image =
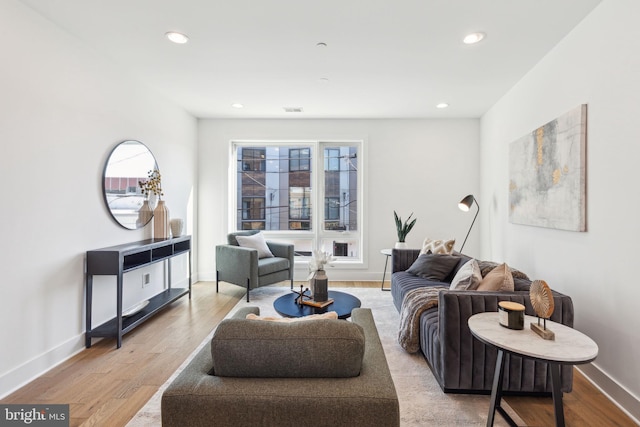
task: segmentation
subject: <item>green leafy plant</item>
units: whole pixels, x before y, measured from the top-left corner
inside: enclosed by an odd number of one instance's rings
[[[411,221],[412,214],[408,217],[406,221],[402,222],[401,218],[397,214],[395,210],[394,212],[395,223],[397,230],[398,242],[405,242],[406,237],[411,230],[414,226],[417,220],[416,218]]]
[[[159,200],[164,194],[161,185],[161,175],[158,169],[148,171],[148,179],[145,181],[139,181],[139,185],[144,196],[147,197],[153,194],[159,197]]]

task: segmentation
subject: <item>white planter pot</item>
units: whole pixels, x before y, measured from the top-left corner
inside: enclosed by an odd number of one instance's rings
[[[398,249],[406,249],[407,247],[407,243],[405,242],[396,242],[395,244],[395,248]]]

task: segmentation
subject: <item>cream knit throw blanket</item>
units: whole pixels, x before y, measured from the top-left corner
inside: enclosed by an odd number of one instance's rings
[[[401,346],[409,353],[415,353],[419,351],[420,347],[420,317],[422,313],[428,309],[438,305],[438,295],[441,290],[450,289],[447,287],[435,286],[433,287],[426,287],[415,289],[407,293],[402,303],[400,314],[400,322],[398,340]]]

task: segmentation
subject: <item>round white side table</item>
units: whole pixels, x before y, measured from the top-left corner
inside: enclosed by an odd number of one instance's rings
[[[581,364],[593,361],[598,356],[598,346],[591,338],[574,329],[558,323],[547,320],[546,327],[555,333],[555,340],[545,340],[530,329],[530,323],[537,323],[539,318],[532,316],[525,316],[525,328],[521,330],[508,329],[499,324],[497,312],[486,312],[473,315],[468,320],[468,325],[472,334],[481,341],[498,349],[498,353],[494,375],[487,426],[493,426],[496,409],[511,426],[517,425],[500,405],[502,396],[502,386],[504,371],[504,361],[506,353],[510,353],[534,359],[548,363],[551,374],[553,402],[556,422],[556,426],[564,426],[564,419],[562,395],[560,380],[560,364]]]

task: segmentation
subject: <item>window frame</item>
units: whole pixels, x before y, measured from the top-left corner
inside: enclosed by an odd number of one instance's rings
[[[229,145],[230,153],[229,171],[228,232],[237,231],[237,197],[239,197],[237,159],[238,147],[280,147],[287,146],[299,148],[310,146],[311,187],[313,196],[311,204],[311,230],[261,230],[267,239],[278,241],[309,241],[311,250],[317,249],[332,252],[332,245],[322,247],[322,242],[353,240],[357,241],[358,247],[358,257],[337,258],[332,264],[333,268],[340,269],[357,269],[368,268],[368,257],[366,233],[367,227],[364,216],[366,209],[366,200],[364,196],[364,189],[366,166],[365,139],[350,139],[328,140],[324,139],[312,140],[299,139],[295,140],[231,140]],[[324,230],[325,219],[324,197],[325,148],[356,146],[358,159],[357,176],[357,230]],[[295,263],[297,267],[307,266],[311,258],[307,256],[296,256]]]

